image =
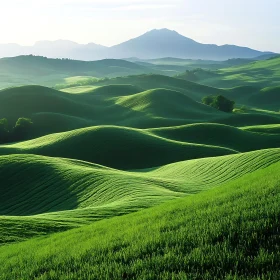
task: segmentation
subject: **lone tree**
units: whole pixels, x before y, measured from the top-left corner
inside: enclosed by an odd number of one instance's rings
[[[233,110],[235,103],[234,101],[230,100],[225,97],[221,95],[213,96],[212,94],[211,96],[207,96],[202,99],[202,102],[207,105],[217,109],[221,111],[231,113]]]
[[[15,140],[20,140],[25,139],[28,134],[30,133],[33,123],[30,118],[19,118],[16,123],[14,129],[14,136]]]

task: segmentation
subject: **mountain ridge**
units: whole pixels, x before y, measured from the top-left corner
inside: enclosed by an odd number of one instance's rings
[[[52,58],[66,58],[82,60],[94,60],[108,58],[114,58],[137,57],[141,59],[150,59],[164,57],[170,57],[194,59],[224,60],[234,58],[252,58],[263,55],[269,54],[272,52],[265,52],[252,49],[251,48],[225,44],[226,45],[206,44],[200,43],[192,39],[179,34],[176,30],[162,29],[153,29],[137,37],[128,40],[119,44],[109,47],[91,42],[87,44],[80,44],[69,40],[39,41],[30,46],[22,46],[18,44],[0,44],[0,57],[5,57],[30,54],[46,56]]]

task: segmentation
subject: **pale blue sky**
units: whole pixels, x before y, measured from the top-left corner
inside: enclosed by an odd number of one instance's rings
[[[17,43],[25,45],[29,45],[39,40],[47,40],[66,39],[82,43],[93,42],[109,46],[119,43],[155,28],[169,28],[202,43],[231,44],[243,45],[262,50],[280,51],[280,20],[279,16],[280,6],[280,0],[197,0],[71,0],[7,0],[5,4],[1,3],[1,15],[0,19],[1,29],[0,43]]]

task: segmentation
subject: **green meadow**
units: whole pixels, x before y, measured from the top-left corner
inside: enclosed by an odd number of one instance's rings
[[[254,61],[247,64],[239,65],[228,67],[220,67],[220,69],[209,71],[197,71],[195,74],[199,82],[206,85],[216,86],[222,88],[230,88],[242,85],[243,86],[252,86],[260,88],[268,87],[275,87],[279,86],[278,80],[279,82],[280,72],[279,67],[280,59],[279,55],[266,60]]]
[[[280,264],[279,204],[280,194],[280,58],[259,61],[231,60],[225,62],[195,61],[169,58],[140,61],[108,60],[92,62],[57,60],[30,56],[0,60],[0,70],[14,82],[0,80],[0,240],[0,280],[47,279],[247,279],[272,280],[280,278],[279,268]],[[201,99],[211,95],[221,95],[235,102],[234,109],[230,114],[204,104]],[[20,118],[27,120],[19,129],[17,125]],[[31,68],[26,74],[21,69],[25,65]]]

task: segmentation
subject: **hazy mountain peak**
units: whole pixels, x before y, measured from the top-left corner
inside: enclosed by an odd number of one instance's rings
[[[136,57],[142,59],[149,59],[167,57],[190,59],[224,60],[232,58],[251,58],[262,55],[267,54],[267,52],[262,52],[244,47],[240,47],[232,45],[227,45],[219,46],[212,44],[202,44],[180,34],[174,30],[163,28],[161,29],[153,29],[137,37],[112,47],[107,47],[93,43],[85,44],[79,44],[69,40],[41,41],[37,42],[34,46],[24,47],[17,45],[0,45],[0,57],[14,56],[26,54],[31,54],[45,56],[52,58],[68,58],[82,60],[94,60],[108,58],[114,58],[119,59],[127,57]]]
[[[159,29],[153,29],[147,32],[148,33],[162,33],[169,34],[173,33],[181,35],[177,32],[178,31],[168,29],[166,28],[163,28]]]
[[[195,42],[195,41],[180,34],[177,31],[168,29],[166,28],[162,28],[164,29],[154,29],[147,32],[141,36],[139,37],[148,36],[153,36],[157,37],[160,36],[168,38],[169,37],[182,38],[180,39],[184,38],[185,40],[189,40]]]

